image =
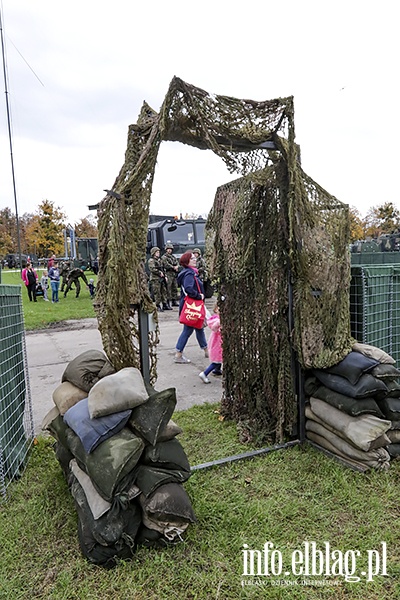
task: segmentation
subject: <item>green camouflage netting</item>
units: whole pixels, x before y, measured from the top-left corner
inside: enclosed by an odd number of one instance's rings
[[[139,365],[138,308],[152,314],[157,325],[157,314],[149,294],[144,268],[149,208],[156,159],[161,141],[177,141],[203,149],[210,149],[223,159],[231,173],[237,173],[240,179],[219,188],[207,224],[209,267],[225,300],[220,306],[224,337],[225,413],[239,422],[245,438],[269,439],[277,443],[292,434],[296,421],[297,402],[294,388],[293,349],[302,367],[327,367],[341,360],[351,348],[349,309],[350,270],[347,245],[349,231],[348,208],[310,179],[299,166],[299,149],[295,143],[293,97],[260,102],[213,95],[174,77],[158,115],[145,102],[136,125],[130,126],[125,162],[110,193],[101,202],[99,212],[99,250],[100,266],[96,308],[105,351],[116,369]],[[157,329],[148,335],[152,383],[156,378],[156,349],[159,334]],[[290,279],[293,293],[288,293]]]

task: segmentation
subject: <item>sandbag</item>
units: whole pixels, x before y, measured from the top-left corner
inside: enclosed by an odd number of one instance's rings
[[[364,451],[368,452],[373,441],[390,429],[391,423],[389,420],[383,420],[373,415],[369,414],[353,417],[333,407],[327,403],[319,399],[311,397],[310,401],[312,412],[336,431],[341,433],[347,439],[358,448]]]
[[[128,420],[131,415],[131,411],[127,410],[92,419],[89,414],[88,403],[88,398],[85,398],[67,410],[63,418],[66,423],[76,434],[79,438],[86,452],[91,453],[102,443],[123,429]]]
[[[85,351],[73,359],[67,366],[62,376],[62,382],[68,381],[80,389],[89,392],[96,382],[100,379],[115,372],[115,370],[103,352],[94,349]]]
[[[376,378],[369,374],[363,374],[355,385],[350,384],[348,380],[343,377],[329,373],[325,370],[319,369],[314,369],[313,372],[319,381],[328,388],[341,394],[352,398],[363,399],[373,397],[376,399],[385,397],[388,392],[387,388],[383,381]]]
[[[392,459],[398,459],[400,456],[400,443],[394,444],[394,443],[387,446],[387,450]]]
[[[384,380],[386,385],[386,381],[396,381],[400,376],[400,372],[394,365],[388,364],[380,364],[371,370],[371,374],[376,378]]]
[[[87,505],[85,495],[77,479],[71,474],[71,490],[78,516],[78,540],[83,555],[92,563],[107,568],[114,567],[117,559],[128,559],[132,557],[135,549],[135,537],[141,523],[140,508],[133,504],[131,510],[117,512],[109,511],[97,521],[93,520],[90,509]]]
[[[387,470],[390,466],[390,457],[388,453],[384,448],[380,448],[365,452],[356,448],[338,436],[328,430],[320,424],[311,420],[306,420],[306,430],[313,432],[329,441],[341,454],[372,468]]]
[[[105,501],[97,491],[90,478],[78,465],[76,459],[72,459],[69,464],[70,471],[76,478],[81,486],[86,498],[87,504],[90,509],[94,520],[96,520],[105,514],[112,506],[111,502]]]
[[[41,428],[41,429],[45,431],[48,430],[49,426],[54,419],[60,415],[60,413],[56,405],[50,409],[50,410],[45,416],[42,421]]]
[[[400,421],[400,398],[397,397],[395,398],[388,396],[383,399],[378,401],[379,407],[386,418],[392,421]]]
[[[175,388],[169,388],[160,392],[156,392],[149,397],[145,404],[138,406],[132,410],[132,414],[128,423],[130,428],[137,434],[150,444],[154,445],[160,433],[165,427],[171,418],[176,406],[176,392]]]
[[[322,425],[327,429],[332,432],[346,440],[352,443],[344,434],[337,430],[333,427],[329,425],[317,416],[312,410],[310,404],[307,404],[305,408],[305,414],[306,418],[313,420]],[[389,437],[385,434],[382,434],[368,444],[366,451],[387,446],[390,441]]]
[[[139,370],[133,367],[126,367],[115,373],[99,380],[90,390],[88,396],[88,405],[89,413],[91,418],[97,418],[133,408],[144,403],[148,399],[148,395],[143,378]]]
[[[161,486],[147,498],[143,494],[138,498],[143,512],[143,524],[150,529],[154,529],[163,535],[168,541],[173,541],[176,537],[180,537],[187,528],[189,524],[195,522],[196,519],[187,493],[181,485],[176,483],[171,483]]]
[[[78,402],[83,399],[87,397],[88,393],[68,381],[63,381],[53,392],[52,397],[53,401],[57,407],[61,415],[64,415],[67,410],[73,406]]]
[[[352,416],[358,416],[364,414],[372,414],[380,418],[386,418],[377,403],[373,398],[359,399],[355,399],[338,393],[319,383],[315,377],[311,378],[308,378],[305,383],[305,389],[307,394],[325,401],[332,406]]]
[[[136,476],[135,468],[141,456],[144,446],[143,440],[132,433],[129,429],[125,428],[101,444],[90,454],[86,453],[79,438],[69,427],[67,433],[68,448],[77,460],[79,466],[88,474],[97,490],[105,500],[112,502],[115,494],[118,489],[118,484],[127,477]]]
[[[189,479],[191,473],[183,469],[178,469],[174,470],[140,464],[137,471],[136,484],[140,489],[144,496],[148,497],[158,488],[163,485],[169,483],[183,483]]]
[[[365,471],[369,471],[370,467],[361,462],[352,459],[342,453],[325,438],[323,436],[319,435],[312,431],[306,431],[306,438],[312,442],[323,448],[327,450],[332,454],[340,458],[345,460],[348,464],[358,468],[365,472]]]
[[[388,390],[388,396],[391,397],[400,397],[400,384],[398,381],[394,380],[385,380],[385,385],[387,386]]]
[[[381,349],[374,346],[358,342],[356,342],[353,346],[352,350],[363,354],[368,357],[378,360],[381,363],[391,364],[395,364],[395,359]]]
[[[144,464],[165,469],[182,470],[190,473],[190,465],[186,454],[180,442],[176,439],[171,439],[173,440],[158,443],[154,446],[147,446],[144,451],[141,462]]]
[[[386,434],[392,444],[396,444],[400,443],[400,429],[391,429]]]
[[[169,420],[165,427],[160,430],[156,442],[161,442],[168,441],[172,439],[181,433],[182,433],[182,430],[173,420]]]
[[[363,374],[368,372],[376,366],[379,365],[379,361],[368,357],[358,352],[351,352],[345,356],[345,358],[335,365],[324,370],[332,374],[338,375],[345,378],[353,385],[355,385]]]

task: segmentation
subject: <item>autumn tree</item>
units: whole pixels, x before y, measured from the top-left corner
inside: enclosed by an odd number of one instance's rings
[[[364,220],[365,235],[373,237],[377,237],[382,234],[389,234],[394,232],[400,230],[400,212],[391,201],[384,204],[370,208]]]
[[[79,222],[75,223],[75,233],[76,237],[93,238],[97,238],[98,234],[96,219],[93,215],[89,215],[86,217],[81,219]]]
[[[15,216],[9,208],[5,208],[0,211],[0,255],[4,255],[8,253],[16,252],[18,245],[17,241],[16,224],[16,220]]]
[[[63,231],[65,227],[66,216],[59,207],[55,207],[53,202],[45,200],[39,205],[37,214],[32,220],[29,227],[29,247],[35,241],[37,250],[36,255],[43,257],[48,257],[54,254],[59,255],[64,253],[64,242]]]
[[[358,209],[354,207],[350,207],[349,211],[350,225],[350,241],[352,242],[364,239],[364,232],[363,221],[360,213]]]

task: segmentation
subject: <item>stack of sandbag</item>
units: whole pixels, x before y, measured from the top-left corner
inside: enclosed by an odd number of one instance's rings
[[[55,451],[68,483],[78,513],[78,537],[82,552],[92,563],[112,567],[117,558],[130,558],[138,544],[163,546],[179,542],[187,528],[195,519],[190,500],[182,484],[190,477],[190,466],[182,445],[175,437],[182,431],[171,419],[176,405],[175,389],[171,388],[158,392],[144,382],[140,370],[130,367],[115,372],[104,353],[92,349],[79,355],[66,366],[61,383],[53,393],[54,408],[45,417],[42,427],[56,437]]]
[[[308,401],[306,408],[306,437],[341,458],[365,470],[370,468],[381,469],[389,469],[390,459],[396,456],[397,447],[400,455],[400,371],[396,368],[394,359],[382,350],[367,344],[355,343],[351,352],[336,365],[327,369],[315,369],[308,373],[305,382],[305,390]]]

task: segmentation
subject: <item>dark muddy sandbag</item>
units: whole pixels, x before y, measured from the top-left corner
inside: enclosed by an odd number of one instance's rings
[[[336,392],[349,397],[359,399],[363,399],[373,397],[376,399],[386,397],[388,390],[384,382],[376,378],[369,374],[363,374],[355,385],[350,384],[348,380],[343,377],[326,372],[326,370],[316,369],[312,372],[322,384],[328,388]]]
[[[400,421],[400,398],[395,397],[395,398],[387,396],[387,397],[383,399],[378,401],[379,406],[385,417],[391,421]]]
[[[128,423],[130,428],[138,435],[151,445],[155,444],[157,439],[171,418],[176,406],[176,392],[175,388],[168,388],[168,389],[152,394],[145,403],[133,409]]]
[[[379,365],[379,361],[368,357],[358,352],[350,352],[344,359],[335,365],[326,369],[326,372],[341,376],[348,380],[350,384],[355,385],[363,374],[368,372],[376,366]]]
[[[366,414],[371,414],[381,418],[386,418],[377,403],[373,398],[359,399],[352,398],[334,391],[321,384],[316,385],[314,380],[308,386],[306,381],[306,393],[312,389],[313,393],[309,395],[323,400],[332,406],[350,415],[355,416]],[[316,378],[311,379],[316,380]]]
[[[80,389],[87,392],[102,378],[115,372],[115,370],[103,352],[94,349],[85,351],[73,359],[67,366],[62,376],[62,382],[68,381]]]
[[[384,380],[385,384],[389,381],[396,381],[400,376],[400,372],[394,365],[386,364],[380,364],[371,370],[371,374],[375,377],[379,379]]]

